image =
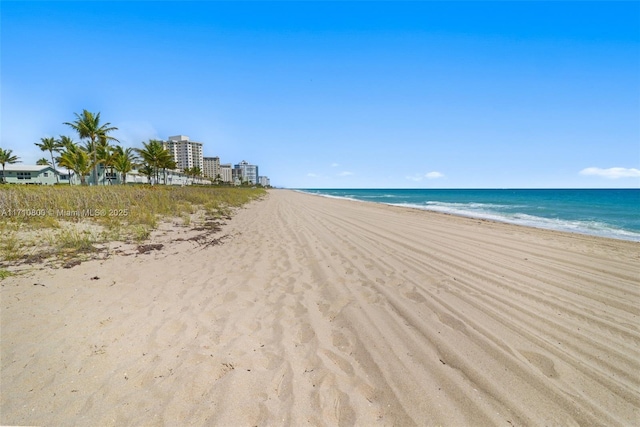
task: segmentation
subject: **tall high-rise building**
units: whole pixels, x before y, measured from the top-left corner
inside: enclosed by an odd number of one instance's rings
[[[241,177],[241,181],[250,183],[251,184],[259,184],[258,178],[259,174],[258,173],[258,165],[252,165],[247,162],[243,160],[238,164],[234,165],[234,168],[237,172],[239,177]]]
[[[190,141],[188,136],[180,135],[169,137],[167,141],[163,142],[163,146],[171,153],[179,169],[191,168],[198,167],[202,171],[204,171],[204,167],[202,143],[193,141]]]
[[[233,182],[232,164],[220,164],[220,172],[222,180],[222,182],[226,183],[230,183]]]
[[[220,161],[219,157],[203,157],[203,164],[204,166],[202,170],[204,176],[210,178],[214,180],[220,175],[221,175],[220,170]]]

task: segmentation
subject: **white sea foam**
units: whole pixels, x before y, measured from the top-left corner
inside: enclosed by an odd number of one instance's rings
[[[321,193],[319,193],[311,191],[298,190],[294,190],[302,193],[314,195],[322,197],[330,198],[335,199],[347,200],[359,202],[363,202],[363,200],[357,199],[353,197],[355,196],[349,195],[345,195],[337,196]]]
[[[598,221],[570,220],[543,217],[521,213],[500,212],[499,210],[507,208],[511,209],[519,207],[511,205],[507,206],[483,203],[456,203],[428,202],[424,204],[392,204],[392,205],[439,212],[474,218],[485,219],[539,228],[570,232],[635,241],[640,241],[640,233],[620,229]]]

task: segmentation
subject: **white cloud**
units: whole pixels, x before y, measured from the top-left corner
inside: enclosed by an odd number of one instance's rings
[[[436,171],[433,171],[428,173],[424,176],[428,179],[434,179],[443,178],[444,176],[445,175],[441,173]]]
[[[436,171],[434,171],[424,174],[415,174],[412,176],[405,176],[406,179],[409,180],[416,182],[419,182],[426,178],[427,179],[434,179],[443,178],[444,174],[441,173]]]
[[[423,178],[423,176],[419,174],[416,174],[412,176],[405,176],[406,179],[409,180],[417,182],[421,181]]]
[[[339,164],[334,162],[334,163],[331,164],[331,167],[334,168],[339,166]]]
[[[349,176],[354,175],[354,173],[349,171],[344,171],[339,173],[338,172],[338,176]]]
[[[307,176],[310,177],[314,178],[318,177],[318,175],[314,173],[307,173]]]
[[[609,179],[615,179],[633,177],[640,177],[640,170],[633,168],[628,168],[616,167],[605,169],[594,167],[590,167],[582,170],[580,172],[581,175],[593,176],[597,176],[602,177]]]

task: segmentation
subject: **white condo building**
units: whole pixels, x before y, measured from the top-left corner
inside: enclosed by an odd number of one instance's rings
[[[233,181],[232,166],[231,164],[221,164],[220,167],[220,173],[222,180],[222,182],[226,183],[230,183]]]
[[[258,177],[258,165],[252,165],[247,162],[243,160],[238,164],[234,165],[234,169],[236,170],[238,178],[243,182],[246,182],[252,184],[259,184]]]
[[[259,184],[265,187],[269,187],[270,185],[270,179],[266,176],[259,176],[258,181]]]
[[[188,136],[180,135],[168,137],[168,141],[163,142],[163,146],[171,153],[177,165],[178,169],[185,170],[183,169],[197,167],[204,172],[204,167],[202,143],[190,141]]]

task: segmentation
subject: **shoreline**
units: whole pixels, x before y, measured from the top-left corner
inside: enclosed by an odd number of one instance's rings
[[[348,191],[352,189],[290,189],[294,191],[317,196],[338,199],[408,208],[431,212],[446,214],[475,219],[479,219],[534,228],[544,230],[550,230],[634,242],[640,242],[640,230],[621,228],[610,224],[604,229],[587,230],[575,228],[585,227],[591,221],[550,218],[532,215],[524,212],[514,214],[531,217],[526,219],[511,218],[505,214],[498,211],[477,212],[458,209],[436,208],[410,203],[394,203],[379,201],[363,200],[356,197],[343,196],[321,193],[321,191]],[[599,190],[608,191],[614,190],[618,191],[638,191],[639,189],[632,188],[618,189],[425,189],[378,189],[368,188],[366,189],[354,189],[354,191],[368,190],[373,191],[402,191],[406,190],[425,191],[485,191],[489,192],[500,191],[561,191],[565,190],[570,191],[595,191]],[[478,200],[476,203],[483,204]]]
[[[218,232],[226,238],[219,244],[201,247],[185,240],[157,251],[88,261],[67,270],[44,268],[1,280],[1,424],[139,424],[187,423],[217,425],[486,425],[589,424],[630,425],[640,420],[640,323],[639,256],[636,242],[554,231],[408,208],[315,197],[290,190],[270,190],[267,196],[240,209]]]

